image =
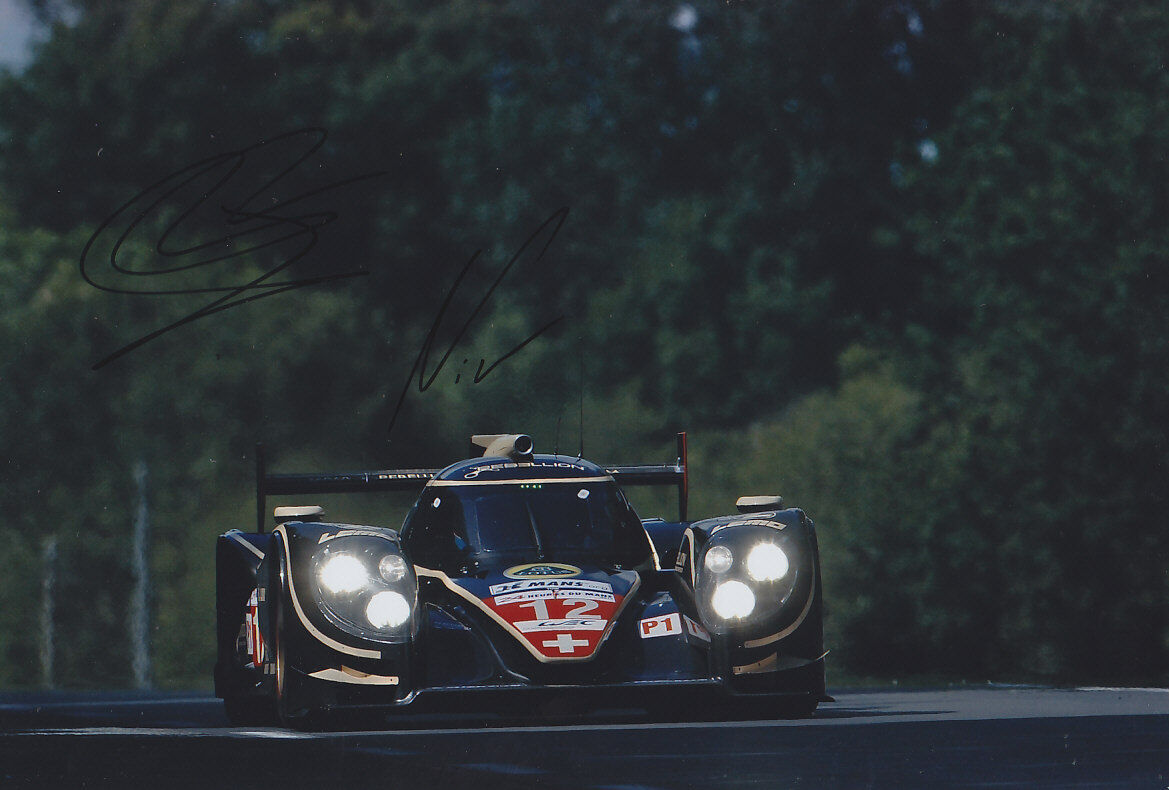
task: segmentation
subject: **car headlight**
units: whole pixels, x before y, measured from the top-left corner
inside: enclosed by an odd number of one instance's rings
[[[706,569],[716,574],[721,574],[729,570],[733,562],[733,554],[727,547],[719,545],[711,547],[706,553],[704,563]]]
[[[377,641],[397,642],[409,636],[405,627],[412,621],[417,595],[417,587],[411,567],[390,541],[372,536],[346,536],[328,541],[313,557],[312,567],[318,607],[327,620],[344,631]]]
[[[408,567],[404,559],[400,556],[396,554],[386,554],[379,562],[378,566],[379,574],[384,581],[392,583],[397,582],[404,578],[408,571]]]
[[[777,544],[767,541],[756,544],[749,552],[746,561],[746,570],[751,579],[760,582],[767,582],[776,581],[783,578],[788,572],[790,564],[786,553]]]
[[[411,614],[411,605],[401,593],[394,591],[381,591],[372,596],[366,608],[366,616],[371,625],[378,629],[395,628],[404,624],[409,618]]]
[[[755,595],[749,587],[742,582],[732,580],[720,583],[715,589],[711,599],[711,605],[717,615],[726,620],[741,619],[749,616],[755,608]]]
[[[329,557],[321,566],[318,572],[318,578],[323,588],[333,594],[352,593],[358,591],[367,586],[371,580],[364,564],[357,557],[346,554],[340,554]]]

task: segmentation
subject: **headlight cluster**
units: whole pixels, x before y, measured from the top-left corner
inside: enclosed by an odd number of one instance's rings
[[[416,584],[411,568],[391,542],[367,535],[332,539],[324,545],[313,558],[313,573],[319,606],[325,617],[342,629],[377,640],[395,640],[404,636],[412,617],[416,601]]]
[[[776,612],[791,591],[792,569],[788,554],[769,530],[752,530],[733,535],[729,534],[708,546],[703,556],[698,593],[700,611],[707,610],[727,627],[751,618],[764,618]]]

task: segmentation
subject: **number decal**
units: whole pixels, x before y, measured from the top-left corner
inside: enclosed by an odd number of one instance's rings
[[[573,602],[577,604],[576,608],[571,608],[565,615],[566,618],[582,618],[594,612],[598,609],[598,604],[597,600],[581,599],[564,600],[565,606],[572,606]]]
[[[599,608],[598,601],[590,599],[562,599],[558,602],[562,604],[568,609],[562,616],[566,619],[593,619],[599,615],[594,614]],[[533,611],[536,620],[542,621],[551,619],[549,612],[548,601],[544,599],[537,599],[516,604],[523,607],[530,607]]]
[[[536,620],[546,620],[550,619],[546,600],[542,599],[537,599],[527,602],[519,603],[518,606],[527,607],[532,607]]]

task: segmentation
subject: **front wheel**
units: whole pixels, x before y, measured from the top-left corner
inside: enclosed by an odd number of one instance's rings
[[[279,725],[289,727],[295,725],[295,718],[289,713],[294,709],[290,703],[287,672],[287,658],[285,642],[286,632],[286,607],[288,572],[284,552],[283,541],[278,538],[273,541],[274,565],[270,574],[267,596],[269,603],[269,631],[266,647],[269,652],[273,675],[271,704],[274,715]]]
[[[282,540],[278,538],[273,541],[274,560],[275,564],[270,575],[267,596],[269,603],[269,632],[266,648],[269,652],[273,676],[272,685],[273,694],[267,701],[271,708],[274,721],[280,726],[299,730],[312,729],[317,726],[317,716],[313,710],[305,708],[297,692],[295,680],[289,668],[288,633],[288,608],[291,604],[288,590],[290,582]]]

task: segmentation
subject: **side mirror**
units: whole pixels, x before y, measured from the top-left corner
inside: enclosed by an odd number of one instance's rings
[[[761,496],[742,496],[736,500],[736,507],[739,513],[748,513],[772,510],[777,510],[783,508],[783,500],[782,496],[776,495],[765,495]]]

